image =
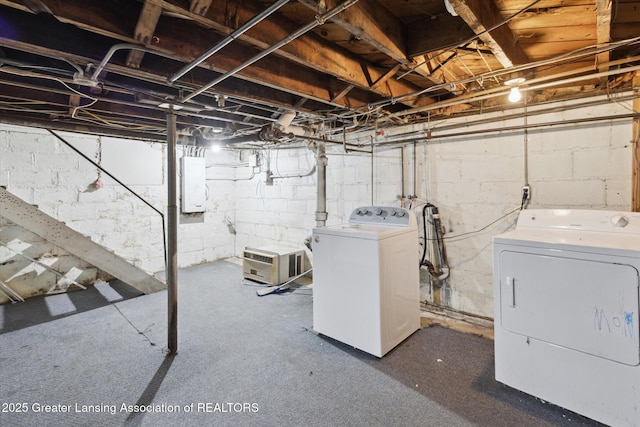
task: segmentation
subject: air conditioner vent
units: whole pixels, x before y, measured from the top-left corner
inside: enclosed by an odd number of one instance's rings
[[[243,253],[243,274],[244,278],[272,285],[279,285],[285,282],[291,278],[300,275],[304,270],[304,250],[277,246],[267,246],[269,247],[255,248],[246,247]]]

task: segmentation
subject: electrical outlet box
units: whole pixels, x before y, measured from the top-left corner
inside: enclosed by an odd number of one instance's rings
[[[523,201],[530,201],[531,197],[531,189],[529,185],[524,185],[522,188],[522,197]]]
[[[192,213],[205,212],[206,196],[206,170],[204,157],[181,157],[181,211],[184,213]]]
[[[256,154],[251,154],[249,157],[249,166],[251,167],[255,167],[259,166],[258,157],[258,155]]]

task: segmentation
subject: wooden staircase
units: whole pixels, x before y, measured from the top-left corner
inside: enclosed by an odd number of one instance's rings
[[[63,292],[73,287],[83,288],[98,281],[116,278],[144,293],[150,293],[167,288],[166,284],[78,232],[7,191],[6,188],[0,187],[0,303],[8,301],[19,301],[34,295]]]

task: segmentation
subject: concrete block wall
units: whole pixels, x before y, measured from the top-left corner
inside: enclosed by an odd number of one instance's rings
[[[241,255],[245,247],[256,247],[278,245],[295,248],[304,248],[304,239],[310,235],[315,222],[317,176],[314,171],[316,160],[314,152],[306,147],[290,149],[282,149],[274,148],[257,152],[260,165],[253,169],[249,165],[236,169],[238,180],[236,184],[236,219],[237,233],[235,253]],[[272,173],[272,182],[267,180],[267,171]],[[244,157],[251,155],[251,152],[243,152]],[[253,175],[252,179],[242,179]]]
[[[236,253],[241,254],[245,246],[256,247],[275,244],[294,247],[303,247],[304,241],[311,233],[315,225],[317,175],[301,176],[312,170],[316,163],[315,150],[305,147],[290,149],[273,149],[262,153],[263,165],[252,180],[238,181],[237,186],[236,214],[238,229]],[[326,150],[327,158],[327,225],[344,223],[352,210],[359,206],[374,204],[397,205],[402,186],[400,154],[399,149],[381,151],[374,156],[373,166],[370,155],[353,152],[345,153],[341,146],[328,145]],[[265,178],[267,155],[270,159],[269,166],[274,175],[273,184],[269,185]],[[239,171],[238,174],[249,175],[247,171]]]
[[[162,218],[130,192],[102,173],[104,188],[95,188],[94,183],[99,176],[96,168],[45,130],[5,125],[0,125],[0,185],[6,186],[9,191],[30,203],[38,205],[40,209],[113,251],[133,264],[149,272],[154,273],[165,269],[162,227]],[[101,161],[104,168],[126,184],[166,216],[167,195],[166,180],[166,145],[161,144],[69,133],[59,134],[95,162]],[[230,180],[207,181],[207,205],[205,214],[180,214],[178,232],[179,246],[178,263],[181,267],[233,256],[235,236],[229,230],[227,223],[235,220],[234,170],[221,174]],[[232,161],[236,153],[215,153],[215,161]],[[213,162],[214,153],[207,153],[207,162]],[[214,173],[212,169],[207,168],[207,176]],[[180,147],[178,156],[185,154]]]
[[[398,205],[398,195],[417,194],[416,207],[428,201],[438,206],[446,232],[445,239],[452,275],[440,286],[435,286],[423,272],[422,294],[425,301],[437,301],[456,309],[488,317],[493,317],[491,237],[514,227],[521,198],[521,188],[525,180],[532,186],[531,208],[580,208],[628,210],[630,206],[631,176],[631,121],[599,122],[500,132],[478,133],[463,137],[440,139],[437,131],[429,141],[420,140],[403,148],[377,148],[372,161],[370,154],[344,151],[341,144],[327,146],[327,225],[343,223],[354,207],[371,204]],[[225,153],[207,152],[207,213],[195,215],[181,215],[179,231],[179,265],[185,266],[241,254],[245,246],[282,245],[300,247],[315,225],[316,195],[316,173],[304,177],[315,165],[315,153],[306,147]],[[86,230],[96,233],[111,244],[130,248],[129,257],[152,271],[163,270],[162,259],[156,255],[160,242],[150,243],[146,235],[158,225],[156,219],[134,207],[130,197],[117,190],[85,191],[95,178],[95,171],[71,160],[65,164],[66,152],[48,135],[38,130],[1,126],[0,134],[0,184],[9,186],[10,191],[63,214]],[[433,122],[434,129],[452,124],[456,131],[478,131],[524,125],[524,119],[505,120],[500,114]],[[630,105],[611,103],[604,105],[530,117],[528,123],[566,121],[575,117],[602,116],[628,112]],[[166,203],[165,171],[161,183],[147,183],[134,187],[163,210]],[[108,140],[74,135],[74,140],[86,143],[82,151],[95,156],[98,141],[107,146]],[[37,169],[39,154],[61,154],[52,157],[65,171],[53,167]],[[160,169],[165,156],[163,144],[148,144],[150,150],[160,151],[162,159],[147,167]],[[425,129],[425,125],[409,125],[390,134]],[[249,167],[248,156],[257,153],[261,161],[259,167]],[[60,178],[80,180],[57,188]],[[274,174],[273,184],[269,185],[266,178],[267,168]],[[499,120],[483,124],[472,123],[483,118]]]
[[[543,127],[526,131],[482,133],[465,137],[433,140],[417,144],[415,158],[417,175],[423,182],[417,183],[419,201],[427,200],[439,207],[441,218],[446,230],[445,243],[452,274],[444,284],[431,283],[423,273],[422,296],[427,301],[437,301],[456,309],[488,317],[493,317],[491,237],[514,227],[521,200],[521,187],[527,181],[532,190],[531,208],[565,208],[600,209],[629,211],[631,201],[631,120]],[[565,122],[574,118],[594,117],[628,113],[631,105],[612,103],[604,105],[527,118],[529,123]],[[456,124],[456,132],[523,125],[523,119],[505,120],[482,125],[471,125],[471,119],[459,119],[438,123],[435,127]],[[405,130],[417,130],[422,127],[416,126]]]

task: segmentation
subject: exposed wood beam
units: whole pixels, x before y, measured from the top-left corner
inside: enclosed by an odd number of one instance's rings
[[[194,13],[202,16],[205,15],[210,6],[212,2],[212,0],[191,0],[190,9],[190,11]]]
[[[15,18],[9,18],[16,25],[22,26],[26,35],[24,43],[8,39],[0,40],[3,45],[55,58],[67,58],[73,61],[74,57],[67,52],[69,46],[75,46],[75,49],[88,49],[92,52],[78,53],[74,62],[78,64],[95,63],[101,59],[106,49],[88,36],[78,27],[128,43],[136,43],[127,28],[127,23],[122,23],[120,28],[111,20],[105,20],[100,1],[67,0],[59,3],[48,0],[54,13],[73,25],[58,23],[50,23],[47,35],[37,30],[40,24],[15,13]],[[271,55],[238,73],[235,77],[275,89],[265,98],[274,103],[278,102],[278,92],[283,90],[293,94],[326,103],[331,103],[331,94],[330,79],[321,74]],[[153,46],[156,50],[174,55],[177,61],[189,61],[217,42],[221,37],[202,26],[188,26],[189,31],[185,31],[185,27],[176,25],[175,18],[160,19],[157,29],[160,42]],[[255,54],[255,50],[242,44],[237,44],[223,56],[215,56],[202,67],[219,72],[225,72],[233,68]],[[119,72],[123,75],[135,76],[166,85],[166,78],[176,69],[176,65],[166,64],[160,69],[149,69],[139,74],[132,69],[124,72],[115,61],[111,61],[105,69]],[[346,102],[335,105],[341,107],[348,105],[359,107],[376,100],[360,90]],[[264,88],[249,88],[245,86],[244,91],[237,94],[250,98],[265,92]],[[378,70],[374,71],[375,78],[383,74]],[[75,43],[74,40],[86,40],[88,43]],[[188,11],[181,9],[183,13],[196,17]],[[197,19],[212,22],[201,17]]]
[[[376,88],[381,85],[388,81],[399,69],[401,65],[397,63],[397,65],[388,71],[375,82],[371,85],[372,89]]]
[[[501,25],[489,32],[488,30],[503,22],[504,19],[493,1],[479,0],[449,0],[455,11],[467,24],[473,31],[491,50],[503,67],[507,68],[517,65],[526,64],[528,61],[528,57],[517,42],[516,38],[507,25]]]
[[[75,113],[75,112],[80,104],[80,99],[81,99],[80,95],[76,94],[72,94],[69,98],[69,116],[73,117]]]
[[[130,77],[138,80],[134,83],[138,90],[146,90],[164,95],[177,95],[176,89],[161,86],[166,83],[166,77],[169,73],[166,61],[159,61],[157,57],[149,54],[144,69],[132,69],[116,63],[109,64],[110,80],[114,80],[121,87],[131,87],[132,83],[126,83]],[[224,82],[220,89],[226,94],[237,99],[260,103],[266,106],[276,106],[289,109],[298,104],[300,100],[298,96],[262,85],[256,85],[243,79],[235,79]],[[76,64],[84,64],[95,62],[90,56],[80,56],[77,51],[74,55],[52,48],[47,48],[37,44],[32,44],[6,39],[0,37],[0,45],[13,49],[31,53],[35,55],[58,59],[63,59]],[[211,75],[209,71],[199,69],[190,84],[191,89],[197,87],[198,83],[208,81]],[[359,100],[351,97],[344,100],[344,104],[330,103],[331,105],[342,106],[352,104],[358,106],[363,105],[371,100]],[[92,40],[87,33],[71,33],[70,36],[87,40]],[[307,102],[308,107],[304,109],[324,108],[314,100]],[[36,31],[29,31],[27,26],[25,32],[33,37],[38,34],[43,34]],[[6,92],[7,86],[0,84],[0,95]],[[109,92],[112,96],[119,89],[109,87]],[[96,43],[84,43],[88,47],[96,47]],[[68,109],[68,101],[62,101],[61,105]],[[57,93],[65,93],[68,98],[69,92],[67,90]],[[52,38],[47,35],[42,35],[51,41]],[[243,117],[244,113],[240,112],[238,116]],[[62,85],[56,86],[62,91]],[[71,80],[66,83],[72,84]],[[267,63],[267,67],[271,65]]]
[[[148,0],[145,0],[144,4],[139,16],[135,31],[135,39],[146,46],[150,44],[157,24],[162,12],[162,8],[156,4]],[[144,55],[143,51],[131,50],[127,56],[126,65],[133,68],[139,68]]]
[[[383,13],[375,1],[367,0],[360,0],[356,4],[332,18],[332,22],[336,23],[361,40],[369,44],[403,65],[411,63],[406,53],[406,32],[402,23],[390,13]],[[341,0],[301,0],[299,1],[318,13],[323,13],[334,8],[340,4]]]
[[[632,212],[640,212],[640,118],[634,118],[632,126],[632,139],[631,143],[632,149],[632,185],[631,208]],[[636,97],[633,102],[633,109],[635,113],[640,113],[640,72],[636,71],[633,80],[633,92]]]
[[[364,94],[363,90],[370,90],[360,58],[348,52],[324,42],[312,34],[307,34],[235,75],[239,78],[311,99],[329,103],[331,98],[329,83],[336,79],[328,78],[329,74],[360,89],[358,95],[361,99],[352,98],[340,106],[358,107],[379,99]],[[153,48],[176,56],[176,60],[189,62],[220,40],[220,36],[211,33],[210,28],[227,30],[223,34],[230,34],[233,30],[221,25],[228,13],[223,2],[213,2],[205,18],[195,14],[171,2],[156,0],[148,0],[165,10],[185,16],[200,25],[176,25],[176,18],[163,15],[156,28],[159,41]],[[96,0],[45,0],[57,18],[72,25],[68,25],[70,32],[76,26],[92,32],[127,42],[135,42],[128,29],[136,25],[121,19],[105,16],[104,2]],[[267,19],[250,31],[258,31],[253,37],[246,32],[241,39],[262,49],[285,38],[300,28],[296,24],[286,21]],[[233,49],[227,49],[224,55],[216,55],[202,65],[223,74],[255,55],[255,50],[236,42]],[[371,93],[386,97],[396,97],[419,90],[414,84],[395,80]],[[233,9],[239,22],[246,22],[263,9]],[[366,71],[374,82],[384,74],[383,70],[369,63],[363,63]],[[427,105],[434,101],[429,98],[407,100],[410,106]],[[69,48],[60,46],[59,50],[63,53]],[[282,61],[279,56],[295,62]]]
[[[408,55],[415,56],[427,54],[436,51],[457,46],[476,35],[460,17],[455,17],[448,14],[442,14],[425,21],[416,21],[408,26],[408,30],[412,35],[408,41]]]
[[[339,92],[334,96],[331,99],[331,101],[336,102],[345,97],[347,93],[348,93],[355,87],[352,85],[347,85],[344,89]]]
[[[430,74],[428,68],[412,58],[421,54],[409,54],[407,48],[408,44],[407,37],[408,32],[406,26],[391,14],[383,11],[375,0],[360,0],[358,3],[334,17],[332,21],[362,41],[372,46],[397,62],[406,66],[416,73],[427,79],[434,85],[442,83]],[[322,13],[335,7],[341,2],[338,0],[300,0],[300,2],[315,11]]]
[[[599,45],[610,42],[612,4],[611,0],[596,0],[596,20],[597,44]],[[596,65],[599,71],[607,71],[607,69],[601,69],[601,64],[605,64],[609,62],[610,58],[610,53],[608,51],[597,54],[596,61]]]
[[[370,81],[377,81],[385,72],[371,63],[364,62],[359,57],[329,43],[310,32],[290,42],[272,54],[282,57],[301,65],[329,75],[362,89],[370,90]],[[300,26],[283,18],[271,16],[237,38],[260,49],[266,49],[286,38],[299,29]],[[162,6],[165,10],[185,16],[205,27],[214,29],[226,35],[231,34],[234,30],[221,24],[227,22],[229,13],[225,2],[213,2],[206,15],[201,17],[183,9],[177,0],[150,0]],[[378,95],[391,98],[415,92],[420,89],[411,83],[393,79],[387,85],[371,91]],[[245,23],[263,10],[248,2],[244,2],[241,7],[234,8],[234,20]],[[405,101],[407,106],[428,105],[436,101],[428,97],[414,98]],[[202,52],[212,46],[201,46]],[[214,55],[213,62],[217,59]]]

